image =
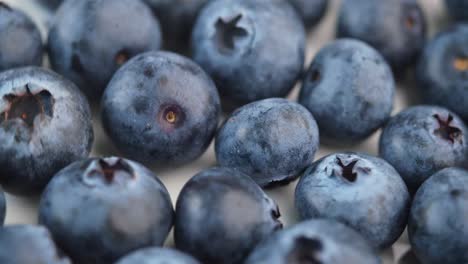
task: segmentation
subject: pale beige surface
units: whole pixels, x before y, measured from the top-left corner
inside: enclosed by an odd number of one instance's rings
[[[215,165],[213,146],[210,146],[206,153],[198,160],[188,165],[175,169],[154,169],[168,189],[174,203],[184,183],[192,176],[205,168]],[[320,47],[334,39],[336,11],[341,0],[332,0],[332,6],[329,10],[327,16],[317,28],[309,33],[308,43],[307,62],[309,62]],[[7,213],[6,224],[23,223],[37,223],[37,199],[29,199],[7,196]],[[279,203],[282,214],[282,220],[287,226],[297,222],[293,201],[295,182],[288,186],[266,192]],[[2,0],[16,7],[20,8],[33,17],[40,27],[45,40],[46,29],[50,16],[47,10],[36,4],[36,0]],[[430,18],[430,35],[436,32],[447,23],[443,4],[443,0],[418,0],[423,5],[426,16]],[[321,147],[316,158],[335,152],[345,150],[363,151],[377,156],[378,150],[377,145],[379,133],[378,132],[365,142],[353,148],[344,149]],[[417,102],[414,97],[414,90],[411,86],[411,81],[406,81],[398,85],[394,113],[398,112],[406,106]],[[108,140],[104,135],[99,120],[95,120],[95,129],[96,139],[92,155],[109,155],[116,154]],[[393,249],[382,253],[385,264],[394,263],[392,255],[395,254],[397,260],[409,248],[405,235],[394,245]],[[400,263],[406,264],[415,263],[410,257]],[[297,87],[291,95],[291,99],[295,98],[297,94]],[[170,237],[168,244],[172,243]]]

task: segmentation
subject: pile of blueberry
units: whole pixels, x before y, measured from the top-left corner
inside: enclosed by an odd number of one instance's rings
[[[38,28],[26,14],[0,1],[0,184],[7,193],[22,196],[40,196],[38,225],[13,225],[0,228],[0,263],[7,264],[169,264],[350,264],[382,263],[377,252],[392,246],[407,227],[413,251],[422,264],[468,264],[468,56],[468,0],[445,0],[454,24],[427,42],[426,18],[416,0],[342,0],[337,23],[337,39],[320,50],[307,70],[303,69],[306,45],[306,29],[314,28],[324,15],[330,3],[322,0],[41,0],[57,10],[48,30],[47,45],[43,44]],[[167,188],[149,168],[182,166],[200,157],[214,139],[217,167],[208,168],[194,176],[183,186],[174,209]],[[294,200],[301,223],[282,230],[279,207],[261,188],[275,188],[298,180]],[[409,107],[392,117],[396,82],[413,75],[424,104]],[[345,149],[363,141],[381,128],[379,156],[343,151],[313,161],[321,143]],[[92,120],[93,112],[99,112],[106,133],[118,150],[115,157],[89,157],[94,139]],[[284,99],[299,80],[302,84],[297,102]],[[175,249],[162,247],[172,227],[174,231]],[[5,197],[0,193],[0,221],[5,217]],[[41,68],[45,50],[52,69]],[[229,114],[219,127],[222,113]]]

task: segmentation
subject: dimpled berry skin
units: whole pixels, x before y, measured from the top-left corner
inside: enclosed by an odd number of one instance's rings
[[[298,101],[311,112],[319,124],[320,134],[324,142],[330,144],[355,144],[367,138],[388,120],[392,111],[395,91],[395,83],[391,69],[381,55],[368,45],[361,41],[349,39],[340,39],[323,48],[316,56],[303,80],[303,84]]]
[[[458,168],[447,168],[438,172],[425,181],[417,192],[413,202],[409,219],[408,232],[413,251],[422,263],[429,264],[453,264],[468,263],[468,192],[468,171]]]
[[[468,21],[468,0],[446,0],[446,5],[449,12],[452,17],[457,20],[463,20]]]
[[[161,165],[178,165],[189,162],[199,157],[206,149],[210,143],[216,131],[220,109],[220,101],[218,93],[214,84],[201,68],[190,60],[174,53],[162,52],[150,52],[138,56],[130,61],[116,73],[105,92],[102,102],[102,118],[104,127],[107,133],[120,150],[127,156],[142,162]]]
[[[322,19],[326,12],[329,4],[329,0],[289,0],[296,10],[301,17],[306,27],[309,28],[317,24]]]
[[[19,10],[13,9],[4,3],[0,1],[0,71],[4,71],[13,68],[25,66],[39,66],[42,64],[43,50],[41,35],[37,27],[31,19],[26,14]]]
[[[201,264],[197,260],[190,256],[179,251],[173,249],[167,248],[157,248],[148,248],[139,250],[134,252],[119,260],[116,264]]]
[[[389,162],[400,174],[405,181],[410,191],[415,192],[417,189],[426,179],[439,170],[447,167],[468,166],[467,162],[468,158],[468,129],[460,118],[445,108],[434,106],[416,106],[405,110],[391,119],[384,129],[380,139],[379,148],[380,156]]]
[[[344,0],[339,13],[337,35],[340,38],[346,37],[359,39],[369,44],[379,51],[397,73],[404,71],[409,65],[414,63],[425,43],[426,31],[426,23],[424,15],[419,5],[417,0],[392,0],[388,1],[376,0]]]
[[[399,237],[405,228],[410,204],[410,197],[406,185],[395,169],[382,159],[358,153],[340,153],[327,156],[316,162],[307,170],[301,178],[296,188],[295,197],[295,205],[302,219],[307,219],[321,217],[334,219],[344,223],[361,233],[375,248],[384,249],[392,245]]]
[[[277,232],[259,244],[249,256],[245,264],[300,264],[309,263],[332,264],[352,263],[367,264],[381,264],[380,259],[365,240],[357,232],[341,223],[331,220],[319,219],[305,221],[287,229]]]
[[[90,107],[85,97],[74,84],[51,71],[36,67],[24,67],[2,72],[0,78],[0,183],[7,192],[19,195],[30,195],[39,193],[54,174],[64,167],[73,162],[87,157],[90,152],[93,140],[93,132]]]
[[[257,243],[282,227],[278,219],[280,215],[277,204],[267,196],[257,184],[246,175],[236,170],[227,168],[211,168],[196,175],[186,183],[179,196],[176,207],[176,219],[174,233],[176,247],[199,259],[203,263],[212,263],[235,264],[241,263]]]
[[[288,1],[280,0],[245,0],[241,1],[223,0],[216,0],[208,3],[202,10],[194,27],[192,38],[193,57],[214,79],[223,98],[223,108],[230,110],[245,104],[258,100],[273,97],[285,97],[293,87],[302,70],[305,56],[305,30],[302,22],[292,6]]]
[[[48,185],[41,198],[39,209],[39,223],[47,226],[60,247],[77,263],[93,264],[98,263],[112,263],[121,257],[137,249],[152,246],[162,246],[173,224],[173,210],[170,198],[166,189],[153,173],[141,165],[132,161],[114,157],[108,158],[96,158],[75,162],[58,173]]]
[[[140,53],[148,51],[159,50],[162,40],[159,23],[149,7],[140,0],[66,0],[58,9],[49,32],[48,40],[50,61],[53,69],[78,85],[93,102],[98,102],[108,82],[116,70],[130,58]]]
[[[216,139],[215,148],[217,160],[221,166],[230,167],[241,171],[252,177],[259,185],[263,187],[280,183],[286,183],[295,179],[312,162],[319,145],[319,132],[314,118],[305,108],[298,104],[285,99],[271,98],[251,103],[236,110],[225,122],[218,132]]]
[[[49,232],[45,227],[29,225],[13,225],[0,228],[0,263],[5,264],[71,264],[70,260],[59,252]]]
[[[427,103],[439,105],[449,108],[465,120],[468,121],[468,30],[468,24],[459,24],[439,34],[426,46],[418,66],[417,77],[421,93]]]

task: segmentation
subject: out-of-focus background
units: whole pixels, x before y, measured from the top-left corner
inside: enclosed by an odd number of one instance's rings
[[[200,171],[216,164],[213,148],[213,144],[200,159],[190,164],[182,167],[169,169],[153,169],[165,184],[170,193],[173,203],[175,203],[180,190],[187,180]],[[320,24],[309,32],[306,64],[308,65],[318,50],[335,38],[336,16],[341,0],[330,0],[331,4],[327,14]],[[23,198],[7,195],[7,207],[6,224],[31,223],[37,223],[37,208],[38,198]],[[48,25],[53,16],[51,10],[41,5],[39,0],[0,0],[27,13],[38,24],[45,42],[46,38]],[[286,227],[298,222],[293,200],[296,181],[286,186],[267,191],[270,196],[278,202],[282,215],[282,220]],[[429,38],[449,24],[443,0],[419,0],[428,19]],[[417,264],[409,249],[406,232],[392,248],[382,253],[384,264],[396,263],[405,264]],[[414,95],[416,87],[409,76],[398,83],[397,94],[394,109],[395,114],[410,105],[419,103]],[[364,152],[378,156],[378,148],[377,144],[380,132],[376,132],[371,138],[359,145],[349,149],[340,149],[321,146],[316,159],[334,152],[347,150]],[[94,121],[94,126],[96,138],[92,154],[94,156],[105,156],[118,154],[104,134],[97,116]],[[298,87],[290,94],[290,99],[295,100],[297,95]],[[172,236],[171,234],[166,244],[172,244]]]

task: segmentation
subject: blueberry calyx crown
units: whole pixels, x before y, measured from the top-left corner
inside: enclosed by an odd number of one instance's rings
[[[301,236],[296,238],[294,242],[293,248],[288,255],[287,259],[287,263],[302,264],[319,264],[324,263],[320,259],[320,254],[323,249],[323,245],[321,241],[317,239]]]
[[[341,175],[343,178],[350,182],[355,182],[357,178],[357,173],[353,171],[356,164],[358,161],[357,159],[353,160],[346,165],[343,162],[341,158],[337,157],[336,159],[336,163],[342,168]]]
[[[85,172],[85,183],[91,186],[95,186],[99,183],[104,184],[110,184],[118,180],[117,177],[120,177],[128,179],[135,178],[135,173],[133,169],[124,159],[118,158],[103,158],[93,161],[89,164],[87,172]]]
[[[241,14],[238,15],[233,17],[229,19],[218,18],[218,19],[215,25],[216,30],[214,38],[216,46],[222,54],[228,54],[233,52],[235,48],[235,42],[240,39],[245,37],[249,34],[245,28],[239,26],[238,23],[242,18]]]
[[[455,140],[460,139],[461,141],[462,130],[457,127],[452,125],[453,119],[454,119],[452,115],[450,114],[449,113],[447,119],[443,119],[439,114],[434,114],[433,116],[437,121],[439,126],[440,127],[434,130],[434,134],[445,140],[450,141],[453,145],[455,142]]]
[[[0,113],[0,123],[7,122],[5,121],[16,119],[22,120],[29,128],[33,128],[35,117],[45,115],[52,117],[53,115],[53,107],[54,101],[52,96],[50,92],[46,90],[42,90],[36,93],[31,93],[31,84],[26,84],[24,93],[19,95],[15,94],[7,94],[3,96],[3,99],[8,102],[8,106],[6,111]]]

